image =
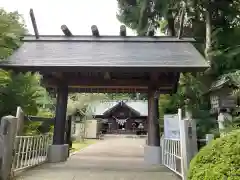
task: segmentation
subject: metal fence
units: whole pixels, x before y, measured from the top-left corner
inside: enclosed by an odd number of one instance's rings
[[[205,139],[197,139],[198,149],[199,150],[203,147],[209,143],[214,139],[214,135],[212,134],[206,134],[206,135]]]
[[[182,169],[182,164],[181,149],[181,145],[180,140],[169,139],[163,138],[162,141],[162,150],[163,164],[171,170],[175,172],[177,174],[182,177],[183,174]]]
[[[47,153],[49,145],[52,141],[52,137],[49,135],[38,135],[36,136],[17,136],[15,142],[15,152],[13,164],[12,168],[14,172],[26,169],[27,168],[35,166],[45,162],[47,159]]]

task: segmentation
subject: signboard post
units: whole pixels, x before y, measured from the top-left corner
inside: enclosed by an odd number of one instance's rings
[[[169,115],[164,115],[164,137],[167,139],[180,140],[180,129],[179,118],[178,114],[167,114]]]

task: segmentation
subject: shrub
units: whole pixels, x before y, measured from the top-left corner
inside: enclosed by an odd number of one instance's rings
[[[239,180],[240,178],[240,130],[236,130],[223,137],[214,140],[210,143],[201,149],[199,153],[194,157],[190,164],[188,175],[188,179],[191,180]]]

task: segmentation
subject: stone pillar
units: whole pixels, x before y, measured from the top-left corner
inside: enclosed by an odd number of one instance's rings
[[[214,141],[214,135],[212,134],[206,134],[206,144],[209,144],[213,139]]]
[[[225,123],[231,122],[232,120],[232,115],[229,113],[227,109],[221,109],[220,108],[218,117],[218,121],[220,136],[224,136],[226,134],[225,129]]]
[[[64,84],[62,84],[58,86],[57,93],[57,99],[56,112],[54,126],[53,145],[52,144],[49,148],[48,158],[49,162],[57,162],[66,161],[68,156],[68,144],[65,144],[65,140],[66,120],[67,103],[68,95],[68,86]]]
[[[189,156],[191,160],[198,152],[197,137],[197,131],[196,122],[194,118],[193,120],[192,113],[188,108],[189,104],[189,100],[187,100],[189,99],[185,100],[185,117],[189,122],[188,133],[190,154]]]
[[[14,161],[14,157],[13,153],[15,153],[14,150],[16,133],[17,131],[17,118],[12,116],[4,116],[0,121],[0,179],[3,180],[7,180],[11,179],[12,175],[12,169]]]
[[[145,146],[144,153],[144,161],[148,164],[161,164],[162,159],[161,156],[160,137],[159,125],[159,121],[158,102],[158,96],[155,90],[151,89],[149,89],[148,96],[148,117],[147,121],[148,127],[148,136],[147,145]]]
[[[19,136],[23,135],[24,123],[24,113],[20,106],[17,107],[16,118],[18,119],[17,126],[17,135]]]

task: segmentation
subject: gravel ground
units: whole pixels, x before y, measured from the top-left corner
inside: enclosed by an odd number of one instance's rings
[[[145,139],[135,138],[111,138],[109,137],[103,140],[102,140],[95,144],[91,145],[83,150],[71,156],[67,161],[62,163],[52,164],[48,163],[24,172],[17,180],[179,180],[179,178],[173,173],[166,168],[162,166],[151,166],[144,164],[143,157]]]

